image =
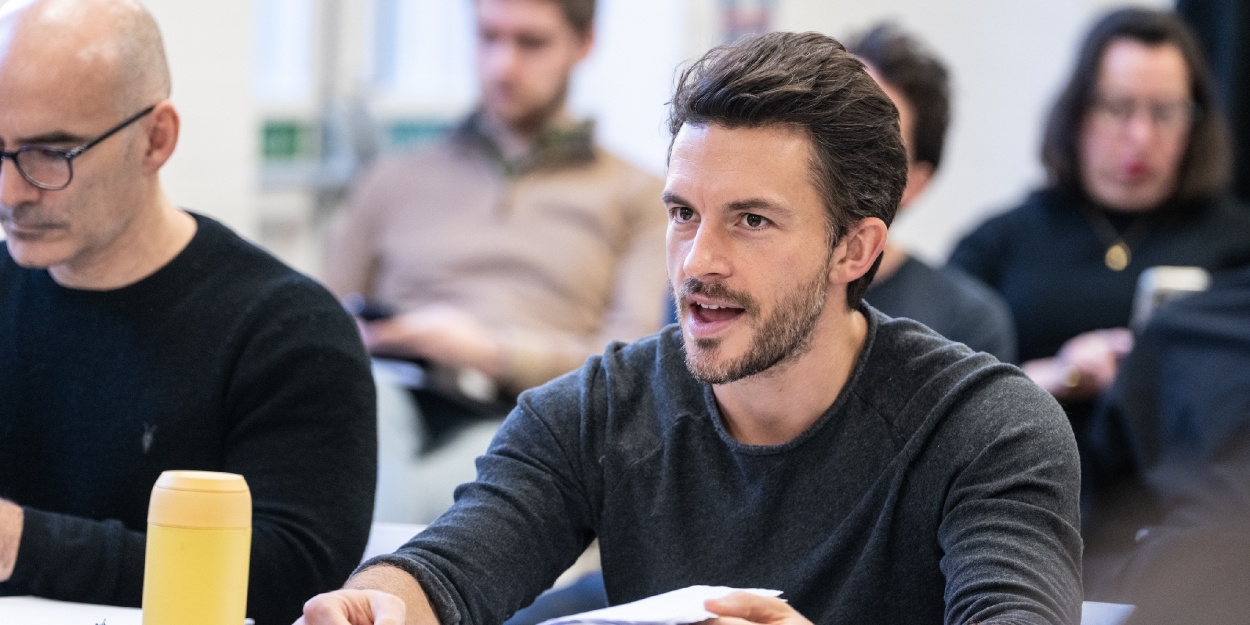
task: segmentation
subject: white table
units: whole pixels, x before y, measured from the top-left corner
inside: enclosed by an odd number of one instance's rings
[[[30,597],[0,597],[0,623],[7,625],[142,625],[142,615],[139,609],[62,602]],[[1124,622],[1132,610],[1132,606],[1090,602],[1084,602],[1082,613],[1082,625],[1117,625]]]
[[[142,625],[142,611],[137,608],[125,608],[63,602],[31,597],[0,597],[0,623],[10,625]]]

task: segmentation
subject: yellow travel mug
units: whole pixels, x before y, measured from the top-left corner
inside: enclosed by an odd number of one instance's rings
[[[198,471],[164,471],[156,482],[150,499],[142,606],[143,625],[243,625],[246,609],[251,532],[251,496],[244,477],[235,474]]]

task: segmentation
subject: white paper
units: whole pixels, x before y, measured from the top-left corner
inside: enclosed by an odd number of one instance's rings
[[[1092,602],[1083,602],[1081,625],[1120,625],[1130,616],[1134,609],[1133,605]]]
[[[606,625],[682,625],[700,622],[718,616],[704,609],[704,601],[720,598],[739,591],[770,597],[780,596],[782,591],[763,589],[743,589],[720,586],[690,586],[633,602],[565,617],[547,620],[539,625],[566,625],[583,624]]]
[[[0,624],[9,625],[142,625],[142,613],[140,609],[64,602],[32,597],[0,597]]]

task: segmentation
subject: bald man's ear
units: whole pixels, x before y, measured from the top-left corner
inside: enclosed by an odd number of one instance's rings
[[[146,126],[148,134],[143,159],[144,174],[152,175],[159,171],[172,155],[178,140],[180,128],[180,118],[172,103],[168,99],[158,103],[149,116],[149,121]]]
[[[835,248],[830,269],[830,283],[844,285],[861,277],[869,271],[885,247],[888,229],[884,221],[875,217],[864,219],[852,226]]]

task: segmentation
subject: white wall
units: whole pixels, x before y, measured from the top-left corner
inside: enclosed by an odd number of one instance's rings
[[[893,18],[922,37],[948,62],[954,77],[954,116],[943,167],[928,194],[896,225],[896,236],[923,257],[940,262],[960,235],[990,213],[1008,207],[1044,178],[1036,156],[1043,117],[1069,68],[1080,38],[1097,15],[1120,2],[1103,0],[778,0],[774,28],[789,30],[818,30],[841,38],[884,18]],[[258,235],[258,107],[250,91],[253,0],[193,2],[186,0],[145,0],[161,25],[173,70],[175,101],[183,115],[183,136],[162,178],[176,203],[218,217],[248,237]],[[599,46],[575,77],[571,99],[574,111],[598,118],[601,139],[608,147],[654,172],[662,174],[667,137],[662,125],[676,67],[717,42],[719,0],[600,0]],[[1167,6],[1170,0],[1133,0],[1139,4]],[[343,2],[344,10],[358,12],[362,2]]]
[[[658,175],[663,174],[668,143],[668,133],[664,126],[676,69],[688,56],[689,23],[686,2],[679,0],[599,0],[596,19],[597,37],[596,46],[591,55],[577,70],[571,86],[570,107],[577,115],[596,118],[598,139],[609,149]]]
[[[941,262],[960,236],[993,212],[1009,207],[1045,178],[1037,157],[1043,120],[1075,57],[1076,49],[1087,28],[1102,12],[1125,3],[1117,0],[822,0],[780,0],[775,28],[787,30],[817,30],[841,38],[886,18],[893,18],[925,40],[947,62],[953,74],[954,114],[941,170],[929,191],[898,223],[895,232],[899,240],[925,258]],[[1168,0],[1135,0],[1134,4],[1170,7]]]
[[[160,25],[171,67],[173,86],[172,99],[182,116],[182,130],[177,150],[162,172],[162,182],[175,204],[218,218],[246,237],[257,236],[255,209],[258,186],[258,116],[250,89],[252,0],[215,0],[208,2],[181,0],[143,0]]]
[[[248,83],[251,60],[251,0],[215,0],[211,2],[194,2],[187,0],[142,0],[159,22],[172,71],[173,99],[182,117],[182,131],[177,149],[162,173],[162,181],[175,204],[221,219],[244,236],[254,237],[256,233],[257,118]]]

